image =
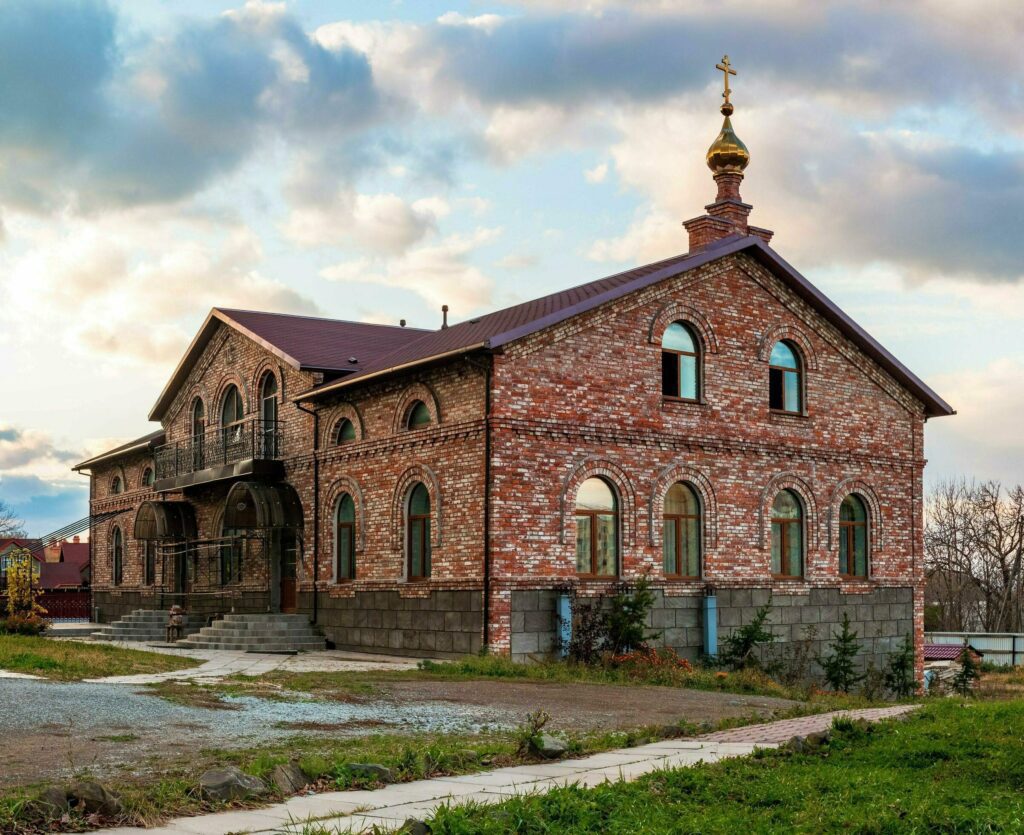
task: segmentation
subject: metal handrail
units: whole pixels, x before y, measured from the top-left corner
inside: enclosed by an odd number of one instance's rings
[[[280,458],[280,447],[279,422],[250,418],[226,426],[208,430],[200,435],[162,445],[156,448],[154,455],[157,479],[171,478],[222,465],[250,459],[271,460]]]

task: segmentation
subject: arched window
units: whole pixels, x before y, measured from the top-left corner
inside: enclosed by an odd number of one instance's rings
[[[111,549],[112,581],[115,586],[121,585],[123,580],[123,566],[124,548],[123,535],[120,527],[115,526],[112,531],[111,538]]]
[[[684,483],[675,483],[665,496],[664,509],[663,558],[665,574],[670,577],[689,578],[698,578],[700,574],[700,556],[701,541],[699,500],[692,487]]]
[[[618,514],[616,497],[610,485],[602,478],[594,477],[586,480],[579,487],[576,500],[576,517],[577,527],[576,554],[577,572],[582,576],[613,577],[618,574],[618,537],[617,524]]]
[[[142,484],[146,487],[152,487],[155,480],[154,469],[148,466],[144,468],[142,476]]]
[[[260,411],[261,425],[259,435],[262,439],[263,445],[263,458],[277,458],[278,392],[277,380],[273,373],[269,372],[263,376],[260,388]]]
[[[868,576],[868,516],[865,503],[858,495],[850,494],[841,502],[839,518],[839,573],[844,576],[864,578]]]
[[[779,577],[800,577],[803,573],[804,552],[803,539],[803,508],[800,500],[795,493],[789,490],[782,490],[775,498],[772,509],[771,532],[772,562],[772,573]]]
[[[419,429],[430,425],[431,421],[431,417],[430,412],[426,405],[423,401],[417,400],[410,407],[408,411],[407,424],[407,428],[411,430]]]
[[[408,577],[411,581],[429,578],[431,574],[430,497],[424,483],[417,483],[411,490],[408,501],[407,528]]]
[[[115,495],[121,494],[123,491],[123,483],[120,475],[115,475],[111,482],[111,493]]]
[[[338,500],[336,510],[336,581],[340,582],[355,579],[356,574],[355,555],[355,506],[352,496],[345,492]],[[429,517],[429,497],[427,513]]]
[[[691,328],[682,322],[676,321],[667,327],[662,338],[662,390],[664,396],[686,400],[695,401],[699,400],[700,359],[699,344]]]
[[[354,442],[356,439],[356,431],[353,422],[347,418],[341,418],[336,425],[333,435],[335,445],[341,445]]]
[[[193,469],[204,469],[204,454],[206,423],[204,401],[197,397],[193,403],[191,421],[192,454],[193,460]]]
[[[796,348],[789,341],[780,341],[773,347],[769,364],[769,405],[772,410],[797,414],[802,413],[802,364]]]
[[[225,393],[221,408],[221,428],[223,441],[226,446],[236,446],[242,442],[244,434],[242,423],[244,412],[244,408],[240,390],[234,385],[230,385]]]

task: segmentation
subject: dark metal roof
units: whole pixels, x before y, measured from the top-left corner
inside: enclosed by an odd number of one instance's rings
[[[73,563],[48,563],[44,562],[40,564],[39,586],[44,589],[71,588],[82,586],[84,582],[83,573],[85,566]]]
[[[432,332],[420,329],[286,314],[214,308],[209,314],[179,363],[150,413],[150,420],[161,420],[200,355],[222,322],[242,333],[296,369],[351,373],[383,356]],[[356,364],[349,360],[356,357]]]
[[[133,537],[138,540],[181,540],[197,537],[197,531],[194,510],[189,502],[171,501],[147,501],[140,506],[135,518]]]
[[[944,644],[926,643],[924,647],[924,658],[926,661],[933,660],[957,660],[961,657],[964,646],[962,643],[956,644]],[[984,655],[972,646],[968,645],[970,650],[978,656]]]
[[[136,452],[153,449],[163,443],[165,436],[164,429],[160,429],[81,462],[72,468],[73,471],[80,471],[92,468],[97,464],[104,463],[122,456]]]
[[[452,355],[479,349],[496,350],[507,344],[630,293],[735,253],[746,252],[769,268],[924,404],[927,416],[939,416],[955,414],[950,406],[820,291],[758,237],[732,235],[697,253],[677,256],[610,276],[426,334],[392,351],[360,365],[359,369],[341,379],[321,385],[298,396],[297,400],[312,399],[371,378]]]
[[[293,486],[287,483],[269,484],[253,481],[243,481],[234,483],[228,493],[224,505],[223,528],[241,530],[289,528],[301,530],[303,526],[303,514],[301,502]]]

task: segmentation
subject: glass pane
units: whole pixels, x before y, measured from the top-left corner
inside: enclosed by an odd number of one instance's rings
[[[783,407],[786,411],[795,412],[800,412],[800,378],[798,372],[783,372],[784,382],[784,405]]]
[[[773,574],[781,574],[782,567],[781,553],[782,549],[781,542],[782,537],[781,528],[781,523],[773,522],[771,528],[771,569]]]
[[[680,396],[679,381],[679,355],[671,352],[662,352],[662,391],[664,396],[675,397]]]
[[[577,572],[581,574],[587,574],[591,573],[591,551],[590,547],[591,539],[591,518],[588,516],[577,516],[576,554]]]
[[[662,340],[662,347],[666,349],[685,352],[696,353],[696,344],[692,334],[688,327],[680,322],[673,322],[665,331]]]
[[[795,352],[787,343],[780,341],[773,348],[770,359],[770,365],[783,368],[798,369],[799,365]]]
[[[663,562],[664,572],[669,575],[673,575],[679,573],[676,549],[676,520],[672,519],[664,519],[663,544]]]
[[[272,374],[268,374],[264,379],[262,395],[265,399],[266,398],[277,394],[277,385],[275,376]]]
[[[430,499],[428,491],[422,483],[418,483],[414,488],[410,496],[409,514],[414,515],[430,515]]]
[[[692,488],[683,483],[676,483],[671,487],[666,495],[664,512],[667,514],[697,516],[697,500]]]
[[[840,521],[851,521],[862,522],[866,521],[866,509],[861,499],[854,494],[850,494],[841,502],[840,515]]]
[[[684,524],[682,544],[683,548],[682,571],[687,576],[695,577],[700,576],[700,525],[698,519],[689,519]]]
[[[866,525],[857,525],[854,530],[855,570],[855,575],[867,577],[867,529]]]
[[[787,523],[788,527],[787,534],[788,539],[789,575],[794,576],[802,576],[802,526],[798,523]]]
[[[350,494],[344,494],[338,504],[338,522],[349,523],[354,522],[354,502]]]
[[[424,520],[420,519],[415,519],[410,521],[410,541],[409,545],[410,553],[410,577],[420,577],[424,576],[424,560],[423,545],[424,539],[423,534]]]
[[[352,565],[352,528],[348,525],[339,525],[337,534],[338,548],[338,579],[351,579],[353,576]]]
[[[795,495],[789,490],[783,490],[778,493],[773,504],[772,514],[774,518],[795,519],[801,519],[801,505]]]
[[[423,520],[424,542],[423,546],[424,550],[424,566],[423,577],[430,577],[432,572],[432,557],[431,534],[431,524],[429,519]]]
[[[850,573],[849,569],[848,538],[849,535],[847,526],[841,526],[839,530],[839,573],[844,575]]]
[[[697,358],[694,356],[680,356],[680,396],[689,399],[697,399]]]
[[[409,416],[409,428],[418,428],[429,425],[431,421],[430,413],[425,404],[421,401],[417,401],[410,411]]]
[[[226,393],[224,404],[222,410],[222,425],[227,425],[241,420],[243,411],[242,407],[240,394],[236,386],[231,386]]]
[[[356,437],[354,425],[350,419],[342,419],[337,430],[337,443],[345,443],[355,441]]]
[[[784,409],[783,381],[783,372],[773,368],[769,370],[769,404],[771,409]]]
[[[597,574],[603,576],[613,576],[617,574],[617,559],[616,520],[614,515],[602,515],[597,518]]]
[[[607,482],[600,478],[590,478],[583,482],[577,493],[576,506],[577,510],[615,511],[615,500],[613,492]]]

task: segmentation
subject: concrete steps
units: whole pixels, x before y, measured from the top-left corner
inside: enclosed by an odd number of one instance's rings
[[[259,652],[289,652],[326,650],[326,640],[310,625],[307,615],[274,613],[276,614],[230,614],[177,643],[184,648],[229,650]]]
[[[90,634],[93,639],[134,642],[162,642],[166,640],[166,627],[170,613],[165,610],[135,610],[114,623],[102,626]],[[205,615],[187,614],[183,633],[187,635],[197,632],[207,623]]]

